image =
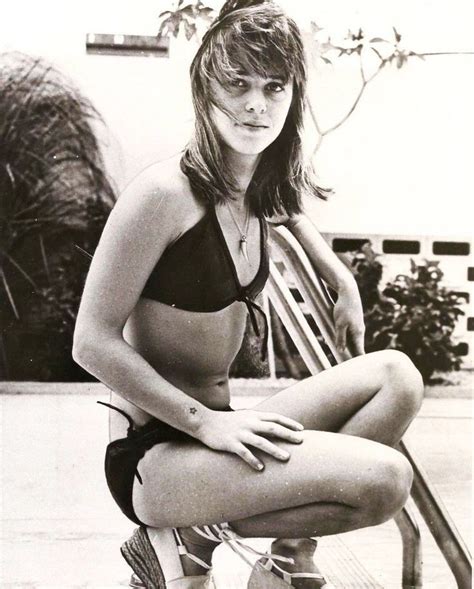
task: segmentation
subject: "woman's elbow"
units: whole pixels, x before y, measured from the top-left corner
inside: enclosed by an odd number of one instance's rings
[[[93,338],[83,326],[76,322],[73,339],[72,350],[72,357],[75,362],[84,368],[84,364],[87,363],[86,357],[90,356],[91,348],[93,344]]]
[[[74,361],[87,371],[94,373],[101,368],[110,356],[109,351],[119,341],[123,341],[122,326],[117,326],[95,319],[91,321],[79,315],[74,331],[72,349],[72,356]]]
[[[100,350],[103,346],[102,342],[105,337],[95,327],[84,321],[78,320],[75,327],[72,348],[72,357],[75,362],[88,371],[93,366],[94,360],[98,357]]]

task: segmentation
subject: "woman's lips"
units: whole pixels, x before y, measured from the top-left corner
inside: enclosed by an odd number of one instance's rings
[[[248,131],[255,132],[262,131],[269,128],[268,127],[268,126],[260,124],[252,123],[243,123],[239,125]]]

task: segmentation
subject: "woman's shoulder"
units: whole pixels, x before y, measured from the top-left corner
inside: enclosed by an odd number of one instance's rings
[[[151,198],[154,196],[160,198],[166,198],[171,204],[176,201],[181,204],[194,198],[190,188],[188,179],[181,170],[180,165],[181,154],[153,163],[140,171],[126,186],[122,194],[134,193],[137,198]]]
[[[282,225],[289,226],[295,223],[301,215],[289,215],[285,213],[283,214],[275,214],[269,217],[268,215],[265,220],[270,224],[275,226]]]
[[[180,165],[181,154],[168,159],[153,163],[142,170],[129,182],[119,198],[135,201],[137,206],[152,207],[159,204],[160,208],[173,212],[179,211],[180,215],[185,215],[188,210],[192,212],[201,207],[192,192],[188,179],[181,170]]]

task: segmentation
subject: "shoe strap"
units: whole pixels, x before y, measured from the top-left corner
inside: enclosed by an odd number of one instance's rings
[[[266,570],[271,571],[273,567],[278,570],[281,574],[284,581],[291,585],[291,580],[297,578],[309,578],[317,580],[325,580],[323,575],[319,573],[308,573],[302,572],[294,573],[290,573],[286,571],[279,566],[274,562],[274,557],[270,554],[265,555],[267,561],[262,565]]]
[[[205,569],[209,571],[212,567],[207,563],[203,560],[188,551],[182,540],[178,530],[176,528],[172,528],[175,538],[178,550],[179,555],[188,557],[191,560]]]
[[[221,529],[218,524],[209,526],[208,525],[200,526],[195,526],[191,528],[199,535],[207,539],[216,543],[220,543],[223,541],[219,535]]]
[[[270,553],[256,550],[244,542],[242,537],[237,534],[230,526],[228,522],[224,522],[220,524],[214,524],[210,526],[193,527],[194,531],[201,536],[211,541],[218,543],[223,543],[227,545],[247,563],[251,568],[254,564],[247,558],[246,552],[258,557],[270,557],[275,560],[292,564],[294,563],[293,559]]]
[[[284,580],[289,584],[292,578],[309,578],[319,580],[324,580],[323,574],[315,573],[306,573],[302,572],[296,573],[289,573],[280,567],[275,561],[285,563],[294,564],[294,559],[267,552],[261,552],[244,543],[242,537],[237,534],[230,526],[227,522],[220,524],[216,524],[209,526],[196,526],[192,528],[197,534],[213,542],[226,544],[245,561],[251,566],[253,565],[246,556],[243,551],[248,552],[257,557],[263,557],[267,559],[266,564],[262,565],[268,570],[275,567],[282,575]],[[185,552],[179,554],[185,554],[193,560],[197,557]]]

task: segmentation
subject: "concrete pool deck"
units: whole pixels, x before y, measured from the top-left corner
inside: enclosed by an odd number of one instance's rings
[[[95,400],[107,400],[106,388],[96,384],[70,385],[39,383],[21,383],[8,389],[0,383],[2,450],[0,454],[2,489],[0,509],[2,515],[0,587],[10,588],[75,587],[116,588],[127,586],[131,571],[120,556],[119,547],[135,527],[120,514],[108,493],[102,473],[103,449],[107,442],[107,410],[95,404]],[[471,545],[472,421],[472,401],[468,398],[426,398],[420,413],[405,438],[424,466],[466,543]],[[342,535],[342,540],[356,555],[379,583],[387,589],[400,587],[401,564],[401,546],[395,523],[389,522],[382,526]],[[455,588],[456,584],[422,521],[424,568],[424,586],[430,589]],[[215,565],[220,589],[239,589],[244,586],[249,569],[226,548],[218,548]],[[235,407],[252,406],[260,397],[251,396],[244,387],[232,402]],[[265,548],[269,542],[258,540],[257,544]],[[356,581],[348,587],[359,587]],[[320,546],[324,551],[324,538]]]

